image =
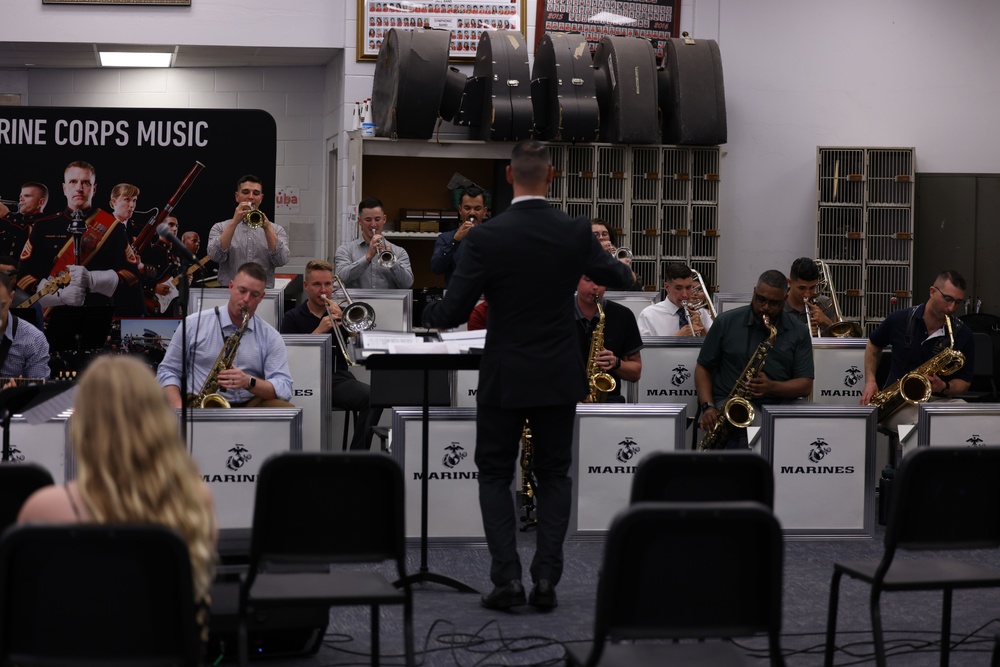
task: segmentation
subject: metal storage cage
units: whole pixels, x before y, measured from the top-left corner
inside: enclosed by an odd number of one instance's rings
[[[870,333],[890,312],[910,306],[913,263],[915,162],[913,148],[851,147],[817,147],[817,209],[816,256],[830,266],[840,305],[846,319],[860,321],[866,333]]]

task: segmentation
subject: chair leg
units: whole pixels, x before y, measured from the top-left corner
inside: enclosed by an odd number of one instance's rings
[[[404,602],[404,639],[405,665],[408,667],[414,667],[415,663],[415,653],[413,635],[413,618],[412,597],[408,594]]]
[[[374,604],[371,609],[371,643],[372,659],[371,664],[375,667],[379,667],[380,661],[380,644],[379,621],[380,607]]]
[[[877,667],[886,667],[886,659],[881,616],[880,611],[880,589],[873,585],[870,600],[870,609],[875,653],[876,663]]]
[[[349,448],[349,436],[350,432],[351,418],[354,413],[348,409],[344,409],[344,427],[343,434],[342,451],[347,451]],[[355,420],[355,428],[356,426],[356,418]]]
[[[943,590],[942,621],[941,650],[940,663],[941,667],[948,667],[950,655],[952,591],[949,587]]]
[[[247,667],[248,663],[248,653],[249,649],[248,642],[248,633],[246,619],[241,615],[238,622],[237,639],[237,643],[238,663],[239,667]]]
[[[828,617],[824,663],[824,667],[832,667],[835,648],[835,641],[839,596],[839,588],[842,572],[835,568],[831,582],[830,595],[828,607]]]

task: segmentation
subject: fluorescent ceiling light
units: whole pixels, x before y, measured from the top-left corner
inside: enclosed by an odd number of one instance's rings
[[[168,53],[136,52],[111,52],[99,51],[101,65],[105,67],[169,67],[172,54]]]

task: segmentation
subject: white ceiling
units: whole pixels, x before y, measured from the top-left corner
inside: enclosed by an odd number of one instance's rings
[[[182,68],[205,67],[245,67],[314,66],[328,64],[338,50],[321,48],[198,46],[145,45],[141,46],[85,43],[0,42],[0,68],[90,68],[99,67],[98,52],[102,50],[119,51],[166,51],[174,54],[172,66]]]

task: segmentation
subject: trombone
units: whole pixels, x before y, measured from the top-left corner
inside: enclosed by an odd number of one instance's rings
[[[816,292],[813,297],[806,300],[807,325],[812,333],[812,323],[809,314],[809,304],[814,304],[822,310],[832,306],[833,310],[833,322],[827,330],[829,336],[840,338],[853,338],[862,337],[863,332],[859,322],[845,321],[836,296],[836,291],[828,265],[823,260],[815,259],[815,263],[820,272],[820,278],[816,286]]]
[[[688,303],[689,310],[698,310],[704,308],[708,309],[713,320],[717,319],[717,313],[711,299],[707,288],[704,282],[701,275],[698,271],[692,270],[692,276],[696,283],[692,290],[691,299]]]
[[[350,367],[358,365],[349,355],[346,342],[340,329],[341,325],[350,333],[357,333],[375,328],[375,312],[370,304],[363,302],[356,302],[352,300],[346,287],[338,275],[334,274],[333,279],[335,285],[334,290],[340,289],[346,300],[342,306],[342,315],[339,325],[332,314],[330,307],[330,299],[324,296],[324,304],[331,321],[332,329],[345,360]]]

